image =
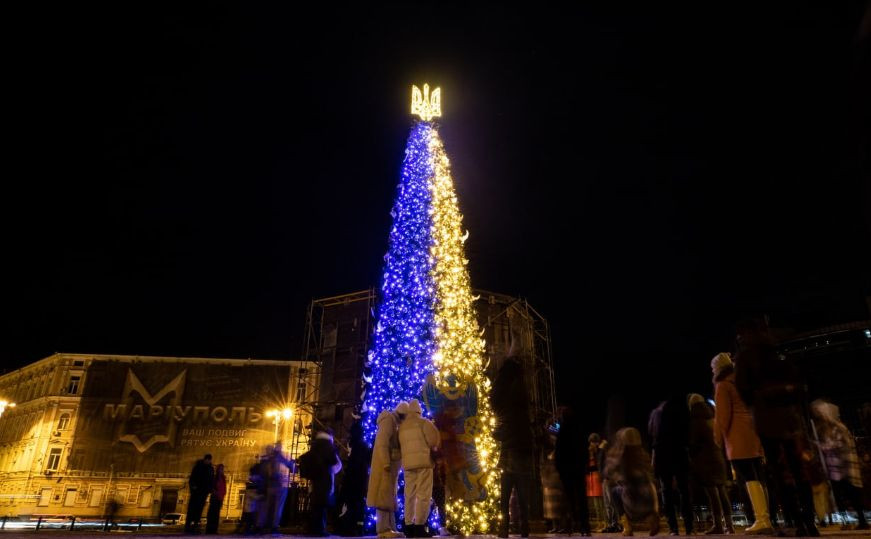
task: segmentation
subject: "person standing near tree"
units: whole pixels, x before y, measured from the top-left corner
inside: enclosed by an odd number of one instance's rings
[[[584,456],[586,449],[586,439],[583,435],[579,420],[571,406],[564,406],[562,413],[562,419],[556,443],[555,454],[555,464],[564,488],[569,515],[571,515],[573,524],[569,532],[576,531],[583,536],[591,536],[591,531],[589,520],[589,511],[586,498],[585,477],[586,460]]]
[[[192,469],[189,479],[189,486],[190,492],[188,504],[188,510],[185,523],[185,533],[195,533],[198,531],[200,522],[205,504],[208,497],[212,491],[214,483],[214,470],[212,464],[212,454],[205,454],[203,458],[196,461]]]
[[[289,470],[292,465],[291,461],[282,454],[282,447],[280,443],[276,443],[268,452],[265,460],[262,464],[264,467],[266,494],[261,507],[259,526],[262,531],[270,530],[272,534],[279,534],[279,528],[287,493]]]
[[[838,510],[845,515],[847,504],[852,505],[857,514],[858,530],[868,530],[869,526],[865,516],[862,489],[863,484],[855,440],[851,432],[841,420],[838,405],[821,400],[815,400],[811,406],[818,432],[819,442],[825,461],[825,468],[832,486]]]
[[[408,412],[408,403],[400,402],[393,411],[384,409],[377,417],[377,429],[373,445],[369,479],[366,500],[367,505],[376,510],[376,532],[380,538],[393,539],[404,536],[397,529],[395,521],[396,504],[401,457],[398,434],[399,425]]]
[[[491,403],[498,424],[493,437],[500,442],[499,466],[501,470],[501,509],[502,517],[500,522],[499,537],[504,538],[508,537],[509,525],[509,504],[513,490],[517,497],[521,537],[529,537],[529,501],[530,497],[533,444],[526,387],[522,365],[516,357],[508,357],[500,368],[492,387],[491,396]]]
[[[677,513],[678,505],[683,518],[686,535],[693,535],[693,516],[688,477],[689,473],[688,439],[689,435],[689,411],[687,407],[685,394],[675,393],[651,413],[648,429],[652,440],[653,453],[652,457],[654,474],[659,481],[664,501],[664,512],[672,535],[679,535]]]
[[[339,519],[339,535],[349,537],[362,535],[365,516],[365,498],[368,479],[368,472],[371,459],[371,450],[365,441],[362,423],[358,421],[352,425],[350,430],[349,453],[342,486],[337,505],[341,509],[344,505],[345,511]]]
[[[713,526],[704,533],[708,535],[734,534],[731,506],[725,487],[727,479],[725,460],[722,455],[722,449],[715,443],[713,431],[714,412],[701,394],[688,395],[688,405],[691,415],[689,445],[690,469],[698,485],[702,486],[708,499],[713,519]]]
[[[807,387],[798,368],[788,357],[779,355],[765,321],[760,319],[749,319],[738,323],[736,338],[739,350],[735,358],[735,385],[741,397],[751,408],[755,426],[761,442],[768,466],[769,486],[775,485],[786,515],[796,520],[797,534],[804,536],[819,536],[816,526],[812,489],[804,467],[804,454],[808,449],[808,431],[805,423],[807,399]]]
[[[642,446],[640,432],[633,427],[626,427],[616,432],[614,445],[608,450],[606,459],[605,472],[607,487],[611,492],[611,499],[618,514],[623,522],[623,536],[633,536],[633,521],[649,521],[650,536],[658,535],[660,518],[657,494],[650,457]]]
[[[226,479],[224,469],[224,464],[218,464],[215,471],[214,484],[209,500],[209,506],[207,514],[206,534],[217,534],[220,520],[220,512],[226,493]]]
[[[752,413],[738,394],[735,384],[734,366],[730,354],[721,352],[711,360],[715,393],[714,440],[720,447],[725,446],[726,455],[739,481],[744,486],[750,499],[754,517],[754,523],[743,531],[748,534],[770,534],[774,531],[769,516],[768,500],[765,491],[765,479],[762,460],[764,455],[760,441],[755,429]]]
[[[399,438],[405,482],[405,517],[406,537],[430,537],[424,526],[429,515],[432,499],[434,461],[431,456],[431,451],[439,446],[440,438],[438,430],[431,421],[421,416],[422,410],[420,403],[417,399],[410,399],[408,403],[408,415],[399,428]]]
[[[306,476],[310,481],[310,511],[309,536],[330,536],[326,531],[326,510],[334,504],[335,475],[343,468],[333,441],[333,431],[327,428],[316,433],[310,446]],[[300,460],[304,460],[301,455]]]

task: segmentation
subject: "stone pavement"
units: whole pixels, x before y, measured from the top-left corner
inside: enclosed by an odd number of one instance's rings
[[[111,536],[126,535],[144,539],[150,538],[187,537],[209,538],[248,537],[259,537],[263,539],[270,539],[274,537],[281,537],[281,539],[307,539],[307,536],[286,534],[275,536],[267,534],[259,536],[247,536],[232,534],[190,536],[175,532],[153,533],[136,533],[131,531],[113,532],[108,533],[93,531],[71,532],[62,530],[28,531],[17,531],[0,531],[0,539],[23,537],[33,538],[39,536],[49,539],[55,537],[66,539],[82,538],[93,539],[99,536]],[[822,536],[836,538],[858,537],[866,539],[871,539],[871,531],[845,531],[838,529],[827,528],[821,530]],[[580,538],[580,536],[559,535],[551,534],[531,534],[530,539],[571,539]],[[695,539],[702,539],[706,537],[716,538],[737,539],[743,537],[758,539],[766,536],[751,536],[738,533],[734,535],[712,536],[696,535]],[[622,539],[622,534],[593,534],[597,537],[615,539]],[[469,536],[463,539],[495,539],[495,535],[482,535],[480,536]],[[641,531],[633,536],[641,539],[649,536],[645,532]],[[511,535],[509,539],[520,539],[520,535]],[[656,537],[669,538],[668,534],[661,534]],[[376,539],[374,536],[355,539]],[[339,539],[339,536],[330,536],[334,539]]]

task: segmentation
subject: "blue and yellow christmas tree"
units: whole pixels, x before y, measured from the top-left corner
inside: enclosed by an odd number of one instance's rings
[[[468,235],[462,228],[462,220],[445,149],[433,120],[441,115],[441,91],[425,84],[422,91],[413,86],[411,112],[420,118],[412,127],[406,148],[397,198],[392,211],[393,220],[372,347],[368,354],[363,426],[370,442],[374,438],[376,417],[383,409],[392,409],[399,401],[416,398],[424,402],[427,415],[434,419],[442,432],[447,475],[447,527],[466,535],[488,532],[498,516],[499,480],[496,466],[497,448],[492,433],[496,423],[489,404],[490,383],[484,373],[484,348],[473,305],[473,298],[463,245]]]

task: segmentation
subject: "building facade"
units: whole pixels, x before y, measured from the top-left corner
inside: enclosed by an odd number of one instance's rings
[[[210,452],[215,464],[224,463],[228,489],[221,513],[226,519],[240,516],[243,504],[244,488],[249,468],[271,443],[306,450],[313,415],[305,401],[315,399],[310,365],[300,361],[247,360],[69,354],[59,353],[0,376],[0,399],[16,403],[0,415],[0,513],[11,516],[49,514],[96,516],[105,514],[108,503],[113,500],[119,504],[118,516],[154,518],[169,512],[186,512],[188,497],[187,477],[195,461]],[[273,412],[289,408],[293,416]]]

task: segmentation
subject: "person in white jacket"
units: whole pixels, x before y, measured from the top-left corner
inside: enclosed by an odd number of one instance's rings
[[[374,439],[367,494],[367,505],[376,509],[376,532],[380,538],[391,539],[405,536],[396,530],[395,518],[398,475],[400,468],[401,453],[399,447],[398,429],[408,410],[408,403],[400,402],[394,411],[384,410],[380,413],[377,419],[377,431]]]
[[[406,537],[429,537],[424,526],[429,514],[432,498],[434,462],[431,457],[431,450],[437,448],[440,442],[440,435],[433,422],[421,416],[422,409],[418,400],[412,399],[408,402],[409,414],[399,427],[399,438],[401,449],[401,457],[405,482],[405,513]]]

